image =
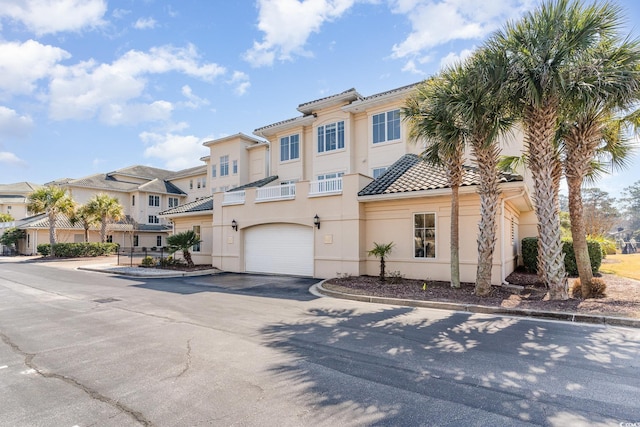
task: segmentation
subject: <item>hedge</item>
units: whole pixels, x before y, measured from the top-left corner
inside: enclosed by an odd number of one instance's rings
[[[56,243],[54,246],[55,257],[94,257],[98,256],[109,255],[116,252],[118,247],[118,243],[106,243],[92,242],[90,243]],[[50,255],[51,251],[50,244],[41,244],[37,246],[37,251],[44,256]]]
[[[522,239],[522,250],[523,262],[525,269],[529,272],[537,272],[537,264],[538,244],[537,237],[529,237]],[[577,276],[578,272],[577,268],[572,240],[563,240],[563,247],[562,249],[564,256],[565,269],[568,275]],[[595,274],[599,269],[603,258],[601,245],[598,241],[592,240],[588,240],[587,242],[592,271]]]

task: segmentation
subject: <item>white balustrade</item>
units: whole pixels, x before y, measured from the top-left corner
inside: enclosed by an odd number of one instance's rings
[[[312,196],[316,195],[341,194],[343,187],[343,181],[341,177],[323,180],[315,181],[310,182],[310,188],[309,195]]]

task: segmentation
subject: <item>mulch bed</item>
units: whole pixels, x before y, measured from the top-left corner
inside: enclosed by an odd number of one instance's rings
[[[606,297],[585,300],[572,297],[565,301],[552,301],[548,299],[547,289],[535,274],[518,271],[507,277],[508,283],[524,287],[521,291],[498,286],[494,286],[490,295],[484,298],[474,295],[474,283],[462,283],[460,289],[452,288],[449,282],[390,278],[381,283],[378,277],[364,276],[337,278],[327,281],[323,286],[328,289],[348,293],[381,297],[472,304],[496,307],[521,308],[535,310],[592,314],[636,318],[640,318],[640,282],[612,275],[601,275],[607,286]],[[575,279],[569,279],[569,288]],[[426,290],[422,289],[426,283]]]

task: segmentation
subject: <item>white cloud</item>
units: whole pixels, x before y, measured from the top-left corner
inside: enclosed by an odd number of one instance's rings
[[[148,18],[139,18],[133,25],[134,28],[142,30],[147,29],[151,29],[155,28],[157,24],[156,20],[150,17]]]
[[[15,153],[7,152],[0,152],[0,164],[3,163],[21,166],[26,165],[26,162],[25,162],[14,154]]]
[[[104,25],[103,17],[107,9],[106,0],[3,0],[0,4],[0,18],[7,18],[20,22],[37,35],[41,35],[69,31],[77,31],[87,28],[93,28]]]
[[[123,9],[117,8],[113,10],[112,15],[113,17],[117,19],[121,19],[125,17],[131,13],[132,11],[127,9]]]
[[[202,165],[200,158],[208,155],[208,149],[201,144],[206,140],[190,135],[178,135],[169,133],[163,134],[148,132],[144,132],[139,135],[141,140],[148,146],[143,153],[146,158],[157,158],[164,161],[164,167],[168,169],[175,170],[183,169],[195,166]]]
[[[455,40],[464,40],[481,39],[500,27],[506,20],[515,18],[531,7],[533,0],[485,0],[480,4],[475,0],[444,0],[440,1],[424,0],[396,0],[393,6],[393,13],[406,14],[411,24],[412,30],[405,40],[393,46],[392,57],[397,58],[403,58],[425,53],[424,51]]]
[[[472,55],[475,50],[475,46],[470,49],[465,49],[458,53],[451,52],[445,56],[440,59],[440,65],[441,69],[445,68],[464,61]]]
[[[185,84],[181,89],[182,95],[186,97],[188,101],[180,103],[180,105],[188,108],[195,109],[199,108],[205,105],[209,105],[209,101],[205,98],[201,98],[194,94],[191,87]]]
[[[251,85],[249,81],[249,77],[246,73],[239,71],[234,71],[232,78],[227,82],[231,85],[235,85],[234,91],[237,95],[241,96],[245,94]]]
[[[264,33],[262,41],[254,41],[252,48],[245,52],[244,59],[254,67],[258,67],[273,64],[274,60],[291,60],[293,55],[311,55],[303,48],[312,33],[317,33],[324,22],[335,20],[343,15],[346,11],[352,7],[356,0],[307,0],[301,2],[297,0],[258,0],[259,15],[258,20],[258,29]]]
[[[179,72],[206,81],[210,81],[225,73],[225,69],[213,63],[200,63],[196,49],[190,45],[185,48],[176,48],[171,46],[155,47],[146,52],[131,50],[111,64],[98,64],[93,60],[82,62],[70,67],[57,66],[53,74],[50,89],[50,115],[54,120],[75,119],[88,119],[98,115],[108,123],[121,123],[120,112],[128,112],[141,113],[140,120],[161,120],[170,110],[169,105],[163,101],[153,102],[146,105],[140,104],[131,104],[131,101],[143,96],[148,84],[147,77],[153,74],[162,74],[170,72]],[[127,117],[126,122],[133,123],[137,116]]]
[[[0,42],[0,76],[0,91],[13,94],[19,93],[23,94],[32,92],[36,87],[36,82],[40,79],[48,77],[52,69],[58,62],[71,57],[69,53],[62,49],[55,47],[41,44],[33,40],[28,40],[22,43],[16,42]]]
[[[0,139],[13,138],[23,138],[27,136],[33,127],[34,124],[32,118],[28,116],[20,115],[12,109],[0,105]]]
[[[422,75],[426,73],[417,68],[415,61],[412,59],[408,61],[407,62],[401,71],[405,72],[409,72],[413,74]]]
[[[161,121],[170,120],[173,109],[173,105],[169,102],[160,100],[147,104],[142,103],[122,104],[111,104],[103,107],[100,116],[101,121],[110,125],[131,125],[144,122]]]

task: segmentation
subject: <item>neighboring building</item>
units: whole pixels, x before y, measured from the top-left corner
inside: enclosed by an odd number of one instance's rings
[[[409,143],[400,110],[417,85],[410,85],[364,98],[353,89],[335,95],[299,105],[300,116],[255,129],[254,134],[268,143],[241,134],[204,143],[211,151],[207,158],[211,187],[215,188],[211,209],[201,210],[180,207],[162,212],[159,216],[173,219],[177,231],[200,227],[204,245],[211,248],[213,265],[226,271],[287,274],[320,277],[342,275],[378,274],[379,261],[366,255],[376,242],[396,244],[387,261],[387,271],[397,271],[409,278],[449,280],[450,253],[449,248],[450,194],[444,171],[425,165],[417,156],[424,146]],[[519,239],[536,233],[535,219],[528,189],[529,177],[503,174],[500,186],[502,190],[498,223],[498,237],[494,258],[493,283],[499,283],[516,267]],[[477,172],[470,161],[465,172],[465,183],[460,192],[461,277],[463,281],[475,281],[477,258],[476,240],[480,209],[476,188],[478,181]],[[517,133],[501,142],[507,153],[518,153],[522,146],[521,136]],[[211,235],[203,232],[206,221],[212,219]]]
[[[0,213],[10,214],[16,220],[24,218],[29,215],[27,208],[27,198],[30,193],[42,186],[28,182],[18,182],[20,183],[6,184],[0,184]]]

